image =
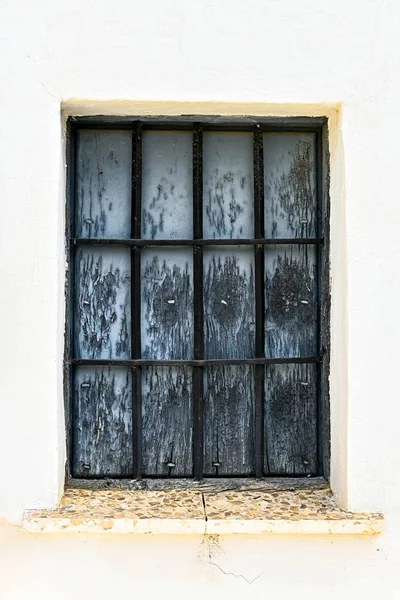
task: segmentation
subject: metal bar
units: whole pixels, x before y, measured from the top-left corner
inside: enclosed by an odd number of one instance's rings
[[[325,242],[321,256],[321,286],[320,290],[321,316],[320,326],[321,346],[321,355],[324,359],[320,369],[320,454],[322,461],[322,469],[323,475],[329,482],[330,474],[330,359],[330,330],[331,316],[330,273],[330,199],[329,194],[330,182],[329,132],[327,124],[322,127],[319,140],[321,144],[319,159],[320,159],[320,173],[321,181],[320,194],[322,231],[325,238]]]
[[[203,233],[203,138],[201,125],[195,124],[193,132],[193,236],[195,245],[193,247],[194,291],[194,358],[196,363],[193,375],[193,454],[194,476],[195,480],[201,480],[203,475],[203,418],[204,374],[198,363],[202,361],[204,355],[203,312],[203,246],[196,241],[201,240]]]
[[[316,190],[317,212],[317,224],[316,233],[321,236],[322,228],[322,131],[316,134],[315,156],[316,174]],[[323,430],[321,421],[322,389],[321,365],[317,365],[316,384],[317,393],[316,406],[317,440],[317,475],[323,475],[323,445],[322,434]],[[323,351],[322,345],[321,328],[322,272],[323,258],[323,246],[316,248],[317,258],[316,280],[317,296],[317,334],[318,352],[322,357]]]
[[[121,245],[143,247],[170,246],[176,247],[183,246],[234,246],[259,245],[263,246],[268,245],[322,245],[324,241],[323,237],[317,238],[280,238],[276,239],[259,237],[261,238],[211,239],[193,239],[189,240],[185,239],[150,240],[142,239],[116,239],[72,238],[70,242],[74,245]]]
[[[67,207],[66,215],[67,255],[69,258],[69,262],[66,275],[66,300],[67,298],[65,333],[64,376],[64,386],[67,426],[67,457],[66,468],[67,474],[72,474],[72,466],[75,441],[75,434],[74,421],[76,417],[74,395],[74,366],[68,363],[75,352],[74,343],[74,320],[75,306],[74,302],[75,292],[75,260],[76,248],[71,244],[68,241],[75,230],[75,200],[77,196],[76,191],[77,156],[77,133],[70,123],[67,132],[67,154],[68,158],[67,165]]]
[[[91,116],[73,116],[68,119],[73,123],[79,124],[79,128],[123,128],[130,129],[139,118],[144,128],[167,129],[191,129],[194,123],[201,123],[204,129],[228,129],[232,131],[253,131],[256,123],[260,125],[260,130],[299,131],[308,131],[316,130],[326,124],[328,118],[303,116],[293,117],[257,117],[251,116],[227,117],[216,115],[189,115],[131,116],[114,116],[95,115]]]
[[[265,357],[241,359],[237,358],[231,359],[185,359],[175,360],[161,359],[162,360],[151,359],[72,359],[71,363],[77,365],[89,365],[128,366],[134,366],[138,367],[145,366],[190,366],[197,367],[218,366],[241,365],[297,364],[318,363],[322,362],[322,357],[318,356],[310,356],[306,357],[263,358]]]
[[[263,163],[263,137],[259,123],[255,128],[253,144],[254,176],[254,238],[264,238],[264,186]],[[255,255],[255,355],[257,359],[264,358],[264,312],[265,308],[264,273],[264,248],[262,244],[257,244],[254,249]],[[264,403],[264,389],[265,367],[261,364],[256,362],[255,373],[255,469],[257,478],[261,478],[263,474],[263,442],[264,425],[263,421]]]
[[[139,245],[132,245],[131,258],[131,353],[132,359],[141,359],[141,329],[140,325],[141,307],[141,284],[140,280],[141,268],[141,249]],[[142,136],[141,123],[137,121],[132,131],[132,192],[131,225],[131,236],[136,240],[140,239],[141,233],[141,188],[142,158]],[[133,441],[133,475],[135,479],[141,479],[142,463],[142,409],[141,386],[141,369],[132,363],[132,397]]]

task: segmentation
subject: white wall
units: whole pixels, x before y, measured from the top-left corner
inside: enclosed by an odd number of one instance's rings
[[[223,570],[251,578],[264,573],[251,585],[210,565],[205,540],[176,538],[151,540],[73,536],[32,537],[9,525],[0,530],[0,572],[6,598],[67,597],[64,574],[78,573],[74,595],[104,597],[113,591],[170,595],[220,598],[242,596],[263,598],[277,592],[284,598],[351,598],[357,593],[371,599],[399,598],[400,530],[400,458],[398,392],[400,313],[400,271],[397,261],[400,226],[400,203],[398,199],[398,156],[400,89],[400,3],[396,0],[204,0],[90,1],[2,0],[0,30],[0,107],[0,175],[1,187],[0,254],[1,375],[0,382],[0,516],[17,524],[25,508],[54,505],[63,484],[64,440],[62,390],[64,247],[64,155],[61,107],[72,113],[106,112],[115,113],[326,114],[330,116],[332,157],[332,270],[333,284],[332,345],[332,484],[344,504],[356,509],[385,511],[387,532],[375,539],[225,538],[217,561]]]

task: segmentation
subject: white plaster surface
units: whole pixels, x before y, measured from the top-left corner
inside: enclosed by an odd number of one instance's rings
[[[400,465],[398,376],[400,323],[400,271],[397,258],[400,232],[400,209],[398,180],[400,81],[400,4],[398,0],[253,0],[204,0],[90,1],[2,0],[0,8],[0,71],[1,89],[0,154],[1,209],[0,228],[0,332],[0,515],[12,523],[20,523],[24,509],[50,507],[58,501],[62,490],[65,454],[62,385],[64,302],[64,148],[61,107],[71,114],[92,113],[326,114],[330,117],[332,160],[332,486],[343,506],[353,510],[385,512],[385,533],[374,538],[225,538],[209,558],[209,538],[119,538],[68,534],[41,537],[7,524],[0,531],[0,598],[105,598],[120,592],[156,597],[263,598],[362,598],[397,600],[400,595]]]

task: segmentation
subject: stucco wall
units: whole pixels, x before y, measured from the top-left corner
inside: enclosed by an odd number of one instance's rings
[[[6,523],[0,530],[0,593],[2,598],[70,598],[72,581],[74,597],[106,597],[117,592],[179,598],[189,596],[266,598],[279,593],[281,598],[353,598],[396,599],[400,597],[400,512],[397,507],[400,494],[399,394],[397,385],[400,296],[400,271],[397,261],[400,230],[400,203],[398,199],[398,108],[400,104],[400,3],[396,0],[250,0],[244,3],[230,0],[120,2],[3,0],[1,4],[0,41],[1,106],[0,141],[1,218],[0,223],[0,313],[2,338],[0,362],[0,515],[16,525],[24,509],[52,505],[57,501],[62,487],[65,454],[62,385],[64,302],[64,149],[63,126],[66,114],[108,113],[323,114],[329,115],[332,158],[332,484],[343,504],[355,509],[384,510],[387,531],[378,538],[311,538],[235,537],[221,539],[57,536],[32,536]]]

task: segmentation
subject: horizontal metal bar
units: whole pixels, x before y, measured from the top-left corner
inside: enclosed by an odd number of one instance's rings
[[[241,365],[295,364],[314,363],[318,363],[322,361],[322,357],[311,356],[309,357],[278,358],[260,358],[238,359],[218,359],[198,360],[194,359],[170,360],[165,359],[161,360],[141,359],[72,359],[72,364],[86,366],[129,366],[133,367],[138,366],[193,366],[203,367],[210,366]]]
[[[239,238],[231,239],[198,239],[194,240],[182,239],[170,240],[172,239],[162,240],[130,239],[90,238],[72,238],[71,242],[76,245],[122,245],[142,247],[175,246],[173,247],[184,246],[242,246],[249,245],[253,246],[258,245],[318,245],[323,244],[323,238],[282,238],[274,239],[270,238],[264,239]]]
[[[204,130],[219,128],[240,131],[253,131],[255,125],[259,124],[262,131],[274,130],[291,131],[302,131],[318,130],[327,123],[327,117],[308,117],[304,116],[292,117],[283,117],[241,116],[195,115],[185,114],[183,115],[145,116],[104,116],[100,115],[86,116],[71,116],[68,121],[74,126],[81,128],[130,128],[135,121],[140,121],[144,129],[191,129],[194,123],[201,123]]]

